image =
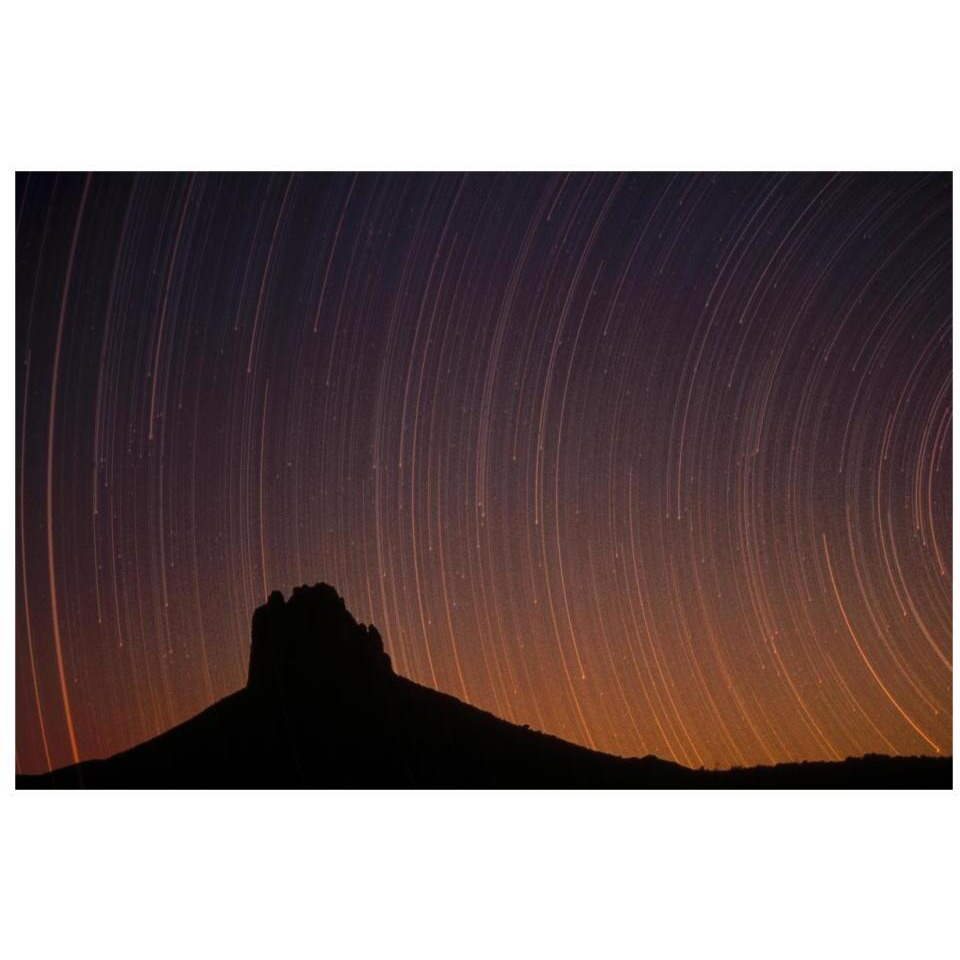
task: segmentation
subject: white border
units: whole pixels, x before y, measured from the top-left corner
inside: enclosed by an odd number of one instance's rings
[[[560,956],[917,957],[954,949],[958,809],[954,793],[928,794],[237,794],[13,794],[14,567],[13,376],[9,377],[0,429],[6,454],[0,588],[7,627],[0,678],[0,916],[0,948],[9,956],[286,956],[549,957]],[[865,4],[815,0],[776,11],[767,3],[658,4],[488,2],[455,12],[450,3],[222,4],[174,1],[133,11],[130,3],[45,3],[5,10],[0,55],[3,100],[2,289],[7,364],[13,359],[14,169],[953,169],[958,165],[956,24],[947,3]]]

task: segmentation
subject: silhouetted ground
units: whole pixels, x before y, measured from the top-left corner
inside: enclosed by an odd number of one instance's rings
[[[838,762],[796,763],[722,771],[693,770],[653,757],[627,759],[600,753],[509,722],[395,674],[376,628],[357,624],[332,586],[298,587],[287,603],[278,592],[254,613],[248,686],[158,737],[105,760],[89,761],[39,776],[17,776],[17,788],[763,788],[952,788],[952,758],[866,756]]]

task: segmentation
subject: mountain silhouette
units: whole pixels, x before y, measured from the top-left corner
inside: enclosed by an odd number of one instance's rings
[[[333,586],[297,587],[288,601],[277,591],[254,613],[247,685],[194,717],[147,742],[103,760],[92,760],[41,775],[16,777],[17,788],[839,788],[952,788],[952,758],[866,756],[838,762],[808,762],[722,771],[695,770],[651,756],[627,759],[597,752],[512,723],[396,674],[376,628],[357,623]]]

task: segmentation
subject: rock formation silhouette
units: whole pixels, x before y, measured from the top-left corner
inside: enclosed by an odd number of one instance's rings
[[[683,788],[952,787],[952,758],[866,756],[837,763],[797,763],[723,771],[697,771],[653,757],[627,759],[599,753],[507,721],[395,674],[377,629],[357,623],[333,586],[297,587],[288,601],[277,591],[254,613],[247,686],[154,739],[105,760],[88,761],[39,776],[17,776],[17,788]]]

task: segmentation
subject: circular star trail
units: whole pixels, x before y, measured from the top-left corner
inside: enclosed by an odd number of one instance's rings
[[[606,174],[22,175],[17,178],[16,372],[17,482],[17,764],[24,773],[111,753],[159,733],[244,684],[251,612],[271,591],[324,580],[336,585],[358,619],[377,624],[398,672],[508,718],[605,751],[716,767],[874,753],[951,754],[951,176],[935,174]]]

